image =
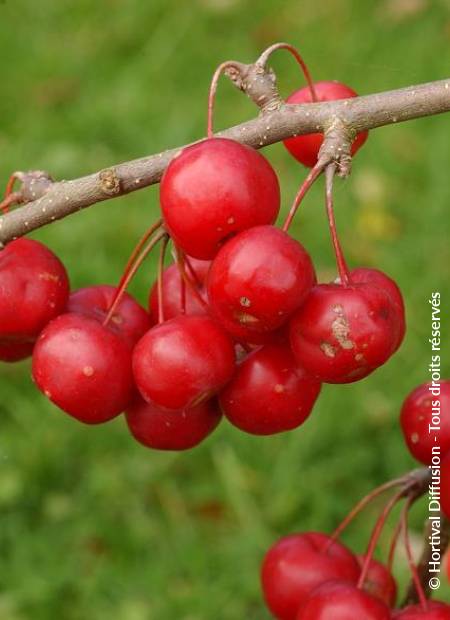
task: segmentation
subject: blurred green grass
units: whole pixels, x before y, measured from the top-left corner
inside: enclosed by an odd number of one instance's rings
[[[300,528],[331,530],[356,500],[376,485],[414,465],[402,444],[396,416],[403,397],[414,385],[427,379],[429,315],[428,299],[432,290],[441,290],[444,306],[449,308],[449,116],[442,116],[375,130],[356,160],[351,179],[338,183],[336,197],[338,223],[351,264],[377,265],[399,280],[408,306],[409,332],[401,351],[387,365],[359,385],[325,387],[313,416],[299,431],[266,439],[245,436],[225,424],[198,450],[180,455],[152,453],[130,441],[121,418],[102,428],[84,428],[54,409],[31,385],[28,363],[0,367],[0,618],[7,620],[148,620],[267,619],[259,593],[258,574],[262,553],[277,536]],[[267,44],[284,39],[300,47],[316,79],[342,79],[362,94],[447,77],[450,36],[449,0],[400,0],[319,2],[219,0],[141,2],[137,0],[20,1],[0,1],[0,50],[3,86],[0,101],[0,186],[13,169],[48,169],[58,178],[71,178],[118,162],[185,143],[204,134],[208,83],[215,66],[227,57],[250,62]],[[38,232],[35,236],[49,244],[66,263],[74,287],[116,281],[134,241],[157,213],[158,189],[152,188],[95,207]],[[311,251],[323,278],[333,277],[335,271],[323,212],[321,188],[313,188],[293,231]],[[255,114],[251,104],[224,81],[219,90],[216,127],[225,127]],[[265,151],[279,173],[286,209],[304,173],[278,144]],[[284,95],[301,82],[294,61],[280,53],[273,61]],[[370,511],[344,537],[356,550],[363,550],[375,511]],[[143,303],[155,271],[150,261],[131,288]],[[425,505],[415,510],[412,522],[418,537],[425,517]],[[443,584],[440,594],[449,599],[449,588]],[[442,371],[450,375],[449,358]]]

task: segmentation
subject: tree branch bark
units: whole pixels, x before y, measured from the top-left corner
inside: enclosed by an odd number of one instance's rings
[[[280,104],[275,110],[262,111],[258,117],[220,132],[216,136],[230,138],[258,149],[292,136],[318,132],[326,132],[338,121],[350,136],[360,131],[450,111],[450,78],[443,80],[380,93],[343,100],[303,105]],[[0,218],[0,247],[14,239],[96,203],[141,189],[158,182],[170,161],[184,146],[116,165],[109,168],[77,179],[53,183],[43,195]],[[250,85],[242,87],[243,75],[238,86],[251,96]]]

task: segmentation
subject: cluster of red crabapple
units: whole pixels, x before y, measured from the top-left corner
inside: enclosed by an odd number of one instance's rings
[[[331,192],[327,182],[327,211],[340,277],[333,283],[317,284],[313,262],[303,245],[289,235],[288,229],[304,193],[319,174],[317,163],[322,134],[292,137],[284,142],[289,151],[301,162],[314,168],[299,192],[282,229],[274,225],[280,206],[279,182],[274,170],[262,154],[233,140],[212,137],[212,111],[218,72],[210,90],[207,138],[183,150],[170,163],[160,183],[161,219],[145,233],[129,260],[118,286],[93,286],[70,293],[68,279],[62,263],[39,242],[23,238],[11,242],[0,254],[0,358],[10,362],[32,354],[32,374],[37,387],[59,408],[88,425],[105,422],[125,411],[129,428],[138,441],[154,449],[188,449],[201,442],[217,425],[223,413],[237,427],[252,434],[267,435],[297,428],[309,416],[323,383],[347,383],[362,379],[388,360],[401,344],[405,331],[404,301],[395,282],[379,270],[362,268],[349,271],[336,233]],[[151,291],[148,312],[124,291],[146,256],[158,242],[161,247],[157,282]],[[309,86],[293,93],[288,102],[307,102],[356,96],[355,92],[339,82],[312,82],[307,74]],[[175,263],[164,270],[164,258],[169,238],[174,244]],[[362,133],[353,142],[353,152],[366,141],[367,133]]]
[[[327,173],[326,206],[339,275],[335,282],[318,284],[312,260],[303,246],[289,235],[288,229],[304,195],[322,171],[318,159],[323,137],[320,133],[286,139],[285,146],[296,159],[312,169],[298,193],[282,229],[273,226],[281,206],[277,176],[263,155],[235,141],[212,137],[212,109],[219,72],[215,73],[210,94],[207,139],[184,149],[168,166],[160,186],[162,219],[148,229],[132,253],[118,286],[97,285],[71,292],[65,267],[49,249],[32,239],[15,239],[0,254],[0,360],[12,362],[32,356],[33,378],[39,389],[62,410],[86,424],[104,423],[124,412],[132,436],[151,449],[182,450],[196,446],[214,430],[223,414],[239,429],[260,436],[296,429],[308,418],[323,383],[349,383],[363,378],[385,363],[401,344],[405,333],[405,312],[401,292],[393,280],[379,270],[366,268],[348,270],[335,227],[332,196],[332,174]],[[279,620],[325,620],[401,618],[405,620],[449,620],[450,606],[426,600],[412,559],[408,536],[407,516],[418,480],[415,476],[406,476],[381,486],[361,502],[331,537],[314,532],[286,536],[269,550],[263,563],[262,582],[268,608]],[[404,403],[401,420],[406,442],[415,459],[430,466],[432,449],[428,426],[433,411],[427,384],[416,389]],[[395,486],[400,488],[386,505],[374,529],[366,555],[358,557],[338,541],[339,534],[369,501]],[[398,537],[401,531],[421,605],[392,612],[398,587],[390,571]],[[157,280],[150,292],[147,311],[125,291],[131,279],[156,243],[161,243]],[[450,382],[441,383],[442,426],[440,436],[442,452],[442,509],[450,518]],[[307,103],[353,97],[357,93],[339,82],[313,82],[295,50],[309,84],[289,97],[288,103]],[[386,566],[374,560],[373,553],[388,514],[403,497],[407,499]],[[173,241],[175,262],[164,270],[164,259],[169,239]],[[352,155],[366,142],[367,131],[354,137]]]
[[[450,604],[427,600],[412,554],[408,531],[408,513],[414,502],[428,488],[430,473],[440,479],[440,508],[450,520],[450,380],[440,381],[439,395],[433,397],[432,384],[421,384],[406,397],[401,410],[400,420],[405,442],[414,458],[428,467],[382,485],[360,501],[331,536],[317,532],[298,533],[281,538],[269,549],[262,563],[261,580],[265,601],[272,614],[280,620],[346,620],[354,617],[360,620],[387,620],[392,618],[406,620],[450,620]],[[369,503],[389,491],[394,491],[382,510],[376,522],[365,554],[357,556],[338,540],[342,532]],[[396,610],[397,584],[392,572],[393,561],[400,535],[404,536],[405,550],[419,604]],[[401,500],[405,502],[392,539],[388,561],[384,564],[374,559],[374,553],[388,516]],[[433,458],[436,443],[430,429],[436,409],[440,409],[440,424],[438,434],[440,453],[439,468]],[[415,492],[420,484],[420,492]]]

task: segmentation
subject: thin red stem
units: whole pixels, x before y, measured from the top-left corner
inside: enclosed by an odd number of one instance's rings
[[[157,282],[158,304],[158,323],[160,324],[165,321],[164,314],[164,308],[163,285],[164,263],[165,255],[167,247],[169,240],[169,238],[166,234],[163,239],[160,247],[160,251],[158,263],[158,277]]]
[[[283,231],[287,232],[303,199],[306,194],[323,171],[323,165],[316,164],[310,171],[298,190],[297,194],[287,216],[283,226]]]
[[[342,522],[335,530],[332,535],[330,543],[336,541],[348,526],[360,513],[363,510],[374,500],[381,495],[391,489],[401,485],[405,482],[405,478],[401,477],[388,482],[376,488],[369,494],[359,501]]]
[[[17,179],[17,174],[15,173],[13,173],[9,178],[7,183],[5,193],[5,197],[12,193],[14,185]]]
[[[203,285],[191,262],[188,256],[184,254],[184,261],[188,271],[189,271],[198,288],[200,289],[204,286]]]
[[[15,203],[19,202],[19,192],[15,192],[5,197],[0,203],[0,211],[2,211],[3,215],[5,215],[9,212],[9,208],[10,206],[15,204]]]
[[[181,278],[182,290],[182,308],[184,308],[183,314],[185,314],[186,299],[185,291],[186,285],[199,302],[205,309],[208,305],[199,292],[196,286],[192,281],[188,275],[185,268],[185,255],[176,247],[177,264]],[[183,283],[184,285],[184,296],[183,293]]]
[[[348,286],[350,282],[350,278],[349,271],[340,242],[336,227],[334,212],[333,195],[333,182],[335,171],[335,164],[329,164],[326,169],[325,173],[326,181],[326,208],[330,231],[340,279],[342,286]]]
[[[397,503],[405,494],[405,489],[401,489],[387,502],[376,523],[370,539],[365,558],[361,571],[357,587],[362,590],[368,573],[375,549],[387,519],[393,509]]]
[[[215,99],[217,90],[218,82],[220,77],[225,70],[229,67],[236,64],[232,61],[227,61],[220,64],[215,71],[212,78],[209,91],[208,100],[208,107],[207,130],[207,137],[212,139],[213,135],[213,120]]]
[[[186,315],[186,284],[184,279],[182,276],[182,271],[180,266],[180,262],[184,264],[185,258],[184,253],[178,247],[174,245],[173,251],[173,255],[175,262],[177,266],[180,277],[180,304],[181,314]]]
[[[247,354],[251,353],[253,349],[252,348],[250,345],[241,341],[238,342],[240,343],[238,343]]]
[[[103,323],[104,327],[108,324],[115,312],[121,301],[126,289],[134,276],[145,259],[151,251],[161,239],[168,235],[164,231],[160,231],[149,241],[132,265],[127,271],[126,276],[122,277],[120,285],[118,286],[107,315]]]
[[[181,279],[180,294],[180,298],[181,296],[180,302],[181,312],[184,316],[186,313],[186,283],[184,278]]]
[[[117,288],[120,288],[127,277],[128,273],[132,267],[137,257],[141,251],[144,246],[152,235],[160,228],[163,220],[159,219],[147,229],[138,242],[132,252],[130,256],[124,269],[123,273],[119,282]]]
[[[17,179],[17,176],[14,172],[9,178],[6,186],[5,191],[4,197],[2,202],[0,202],[0,209],[4,214],[8,213],[10,205],[14,203],[14,199],[12,196],[14,185]]]
[[[403,530],[404,544],[409,566],[414,584],[416,589],[419,601],[423,611],[427,611],[429,609],[427,600],[415,563],[411,547],[409,535],[408,512],[414,500],[413,498],[409,498],[402,510],[401,519],[401,529]]]
[[[394,559],[399,539],[402,529],[402,523],[400,519],[397,524],[393,533],[390,545],[389,553],[388,557],[387,566],[390,572],[392,572]]]
[[[317,102],[318,98],[310,72],[307,65],[298,51],[295,47],[287,43],[276,43],[265,50],[258,60],[259,63],[265,65],[270,55],[278,49],[284,49],[290,52],[294,57],[300,66],[311,93],[312,102]]]

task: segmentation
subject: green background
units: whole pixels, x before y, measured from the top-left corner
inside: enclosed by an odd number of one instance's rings
[[[268,619],[259,591],[258,572],[263,551],[280,535],[300,529],[332,530],[355,502],[377,484],[414,466],[404,447],[398,425],[398,410],[407,391],[428,378],[430,311],[428,301],[431,291],[441,290],[444,308],[450,309],[449,267],[450,117],[441,116],[375,130],[355,161],[351,179],[336,183],[337,224],[351,265],[375,265],[399,281],[407,303],[409,330],[401,351],[372,377],[351,386],[325,386],[311,419],[298,431],[270,438],[255,438],[236,431],[225,422],[205,444],[190,453],[168,454],[149,451],[131,441],[122,418],[100,428],[86,428],[59,412],[32,387],[28,362],[0,367],[0,618],[7,620],[213,620]],[[1,0],[0,5],[0,186],[15,169],[47,169],[59,179],[75,177],[122,161],[183,144],[204,135],[208,82],[216,65],[227,58],[252,61],[264,47],[279,39],[299,46],[316,79],[340,79],[364,94],[447,77],[449,71],[450,7],[448,0],[306,1],[197,0],[189,2],[133,0],[27,1]],[[134,242],[158,212],[157,186],[89,209],[36,233],[65,261],[74,287],[116,282]],[[313,188],[292,230],[313,255],[321,279],[334,278],[335,270],[324,214],[322,188]],[[223,79],[219,89],[215,126],[224,127],[255,115],[252,104]],[[306,172],[278,144],[264,151],[279,173],[285,210]],[[288,53],[279,52],[273,61],[284,96],[303,82]],[[374,505],[343,538],[361,552],[380,504]],[[132,290],[144,304],[155,270],[150,260],[133,283]],[[421,503],[412,517],[414,547],[418,549],[427,505]],[[400,552],[397,569],[402,580],[406,577],[404,556]],[[385,557],[389,535],[380,546],[379,557]],[[446,578],[439,595],[450,597]],[[442,373],[450,375],[448,355]],[[448,321],[443,325],[448,343]]]

